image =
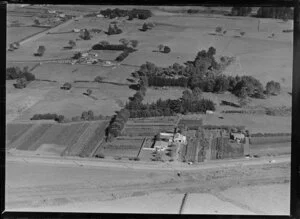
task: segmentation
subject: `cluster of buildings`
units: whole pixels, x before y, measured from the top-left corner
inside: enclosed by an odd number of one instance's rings
[[[158,140],[155,141],[154,148],[156,150],[163,151],[167,149],[169,145],[174,144],[187,144],[187,141],[186,136],[183,135],[179,133],[174,133],[162,132],[158,134]]]

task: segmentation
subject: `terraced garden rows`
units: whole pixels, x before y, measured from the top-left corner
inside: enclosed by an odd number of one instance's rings
[[[68,124],[18,124],[14,125],[10,124],[8,125],[7,134],[9,143],[5,146],[9,149],[14,148],[21,150],[34,151],[40,148],[43,144],[48,144],[57,145],[54,147],[58,147],[62,148],[62,153],[57,155],[74,155],[89,156],[96,146],[100,143],[103,138],[105,134],[105,129],[108,123],[107,121],[78,123]]]
[[[105,136],[105,130],[109,123],[109,121],[105,121],[99,124],[100,123],[98,123],[94,132],[92,132],[93,134],[84,145],[83,149],[79,155],[83,157],[90,156],[92,152],[93,152],[95,147],[96,147],[100,144],[101,144]]]
[[[9,145],[10,145],[10,143],[15,141],[20,136],[29,130],[33,125],[34,124],[8,124],[6,127],[6,144]]]

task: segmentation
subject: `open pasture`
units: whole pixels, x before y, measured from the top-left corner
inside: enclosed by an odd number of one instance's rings
[[[73,84],[73,88],[69,91],[60,89],[61,84],[50,82],[51,83],[36,81],[29,84],[25,89],[21,90],[15,89],[12,87],[8,89],[6,110],[8,116],[7,120],[11,121],[15,119],[22,120],[29,120],[34,114],[55,113],[62,115],[69,119],[75,116],[81,116],[82,112],[85,111],[92,110],[95,115],[113,115],[115,111],[120,109],[122,105],[127,101],[129,97],[134,95],[135,91],[128,88],[128,86],[121,86],[109,84],[89,83],[79,83]],[[85,95],[87,89],[92,89],[92,96],[97,99],[94,99]]]
[[[291,133],[291,117],[283,116],[273,116],[263,115],[241,114],[222,114],[223,119],[219,118],[219,115],[199,114],[191,114],[189,115],[183,115],[182,118],[187,119],[203,119],[203,125],[213,125],[220,126],[225,125],[240,126],[244,126],[252,133]]]
[[[24,26],[20,26],[22,27],[11,27],[7,28],[7,41],[6,45],[8,46],[11,43],[20,41],[28,37],[38,33],[41,32],[45,31],[47,28],[38,27],[34,27],[28,26],[30,27]],[[10,57],[14,57],[16,53],[20,52],[17,49],[16,51],[8,53],[9,58]]]
[[[78,65],[51,63],[46,63],[48,64],[43,64],[39,66],[32,72],[36,77],[37,79],[46,80],[54,80],[61,83],[67,82],[80,81],[80,80],[87,81],[93,81],[97,76],[101,76],[104,81],[122,83],[130,83],[126,79],[130,77],[131,73],[137,68],[133,67],[125,66],[107,67],[103,67],[99,65],[84,65],[78,64]]]

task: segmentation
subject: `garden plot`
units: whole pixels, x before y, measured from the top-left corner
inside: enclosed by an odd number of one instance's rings
[[[58,156],[63,155],[65,156],[70,155],[74,155],[89,156],[98,144],[103,139],[108,122],[106,121],[97,121],[93,122],[81,122],[65,124],[55,124],[51,123],[45,124],[41,123],[31,124],[8,124],[8,137],[7,148],[13,148],[24,151],[31,151],[37,154],[49,154]],[[14,135],[13,131],[17,132]]]

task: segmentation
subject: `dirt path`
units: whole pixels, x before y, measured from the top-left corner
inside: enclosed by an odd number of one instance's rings
[[[256,162],[251,165],[239,165],[237,161],[234,166],[217,166],[207,165],[211,168],[202,168],[200,166],[182,171],[181,177],[178,178],[176,169],[168,168],[145,168],[146,164],[142,165],[143,169],[134,168],[128,163],[121,168],[116,165],[105,166],[105,165],[94,166],[80,165],[81,161],[73,161],[73,165],[62,164],[59,162],[53,163],[49,162],[50,158],[44,162],[33,162],[33,159],[26,158],[13,161],[8,158],[6,173],[6,205],[7,209],[34,208],[55,207],[78,203],[99,202],[115,201],[138,196],[146,198],[154,194],[179,194],[190,193],[197,194],[208,193],[227,203],[227,199],[218,194],[226,189],[235,188],[241,188],[256,185],[267,185],[277,183],[288,183],[290,175],[290,165],[288,161],[277,163],[262,163]],[[247,211],[247,207],[243,207],[244,204],[238,204],[231,201],[232,204]],[[253,214],[262,212],[254,210]],[[175,214],[179,212],[176,206]]]

